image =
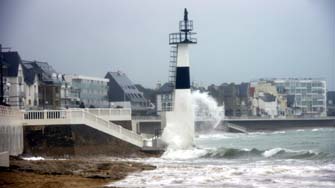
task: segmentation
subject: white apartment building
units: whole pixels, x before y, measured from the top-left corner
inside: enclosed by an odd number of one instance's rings
[[[326,116],[326,91],[327,93],[326,81],[322,79],[308,78],[289,78],[285,79],[274,79],[273,82],[276,86],[279,93],[286,96],[288,105],[291,115],[300,116],[308,116],[313,117],[322,116]]]

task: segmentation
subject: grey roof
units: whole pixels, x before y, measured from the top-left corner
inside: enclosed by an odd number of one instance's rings
[[[30,64],[26,63],[22,63],[23,72],[24,76],[24,80],[27,85],[31,85],[35,82],[34,81],[36,75],[33,69],[34,67]]]
[[[141,93],[127,76],[125,73],[117,72],[108,72],[105,77],[105,78],[110,79],[114,79],[117,84],[121,87],[127,97],[127,98],[131,99],[131,101],[141,102],[145,102],[147,101],[144,97],[142,91]]]
[[[40,81],[44,82],[46,84],[61,84],[62,80],[60,77],[60,79],[56,76],[58,75],[56,71],[47,63],[46,62],[28,61],[23,61],[23,67],[26,74],[25,77],[25,81],[26,81],[28,85],[30,83],[31,85],[36,74],[38,76],[39,80]]]
[[[12,77],[17,77],[18,71],[18,67],[21,62],[21,59],[18,53],[19,52],[13,51],[15,52],[3,52],[3,59],[4,63],[7,67],[7,76]]]

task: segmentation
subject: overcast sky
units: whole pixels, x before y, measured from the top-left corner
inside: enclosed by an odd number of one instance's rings
[[[189,18],[194,21],[195,32],[197,32],[198,44],[191,47],[191,79],[202,84],[220,84],[224,82],[246,82],[257,78],[288,77],[321,77],[327,80],[329,89],[335,90],[335,0],[220,0],[194,1],[170,0],[166,1],[154,0],[43,0],[0,0],[0,43],[18,51],[23,59],[49,62],[60,73],[78,74],[92,76],[104,77],[107,71],[123,71],[136,83],[152,88],[159,81],[164,82],[168,80],[169,53],[168,34],[178,31],[178,21],[183,18],[183,8],[189,8]]]

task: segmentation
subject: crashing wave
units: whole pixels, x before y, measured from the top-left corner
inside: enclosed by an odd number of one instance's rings
[[[325,153],[319,153],[312,151],[296,151],[283,148],[274,148],[267,150],[260,150],[255,148],[251,149],[246,149],[226,148],[218,148],[220,149],[210,150],[202,157],[207,158],[224,158],[228,159],[243,158],[270,158],[291,159],[306,159],[323,158],[329,156]]]

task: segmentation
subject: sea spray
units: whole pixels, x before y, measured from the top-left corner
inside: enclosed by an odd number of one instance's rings
[[[216,100],[212,97],[206,92],[201,92],[198,90],[192,92],[193,110],[194,108],[195,117],[200,119],[202,118],[206,119],[209,125],[208,127],[211,129],[215,129],[220,123],[223,118],[224,120],[224,106],[219,106]]]
[[[168,150],[185,149],[191,149],[194,145],[194,117],[205,118],[209,121],[211,129],[214,129],[220,122],[224,117],[224,106],[218,106],[217,102],[205,92],[195,91],[191,93],[189,90],[177,90],[175,94],[175,102],[174,111],[166,113],[166,120],[167,118],[166,126],[163,132],[162,138],[168,145]]]
[[[165,117],[166,115],[166,126],[164,129],[162,136],[163,141],[168,144],[168,149],[189,149],[193,147],[194,143],[194,117],[192,105],[192,100],[191,93],[189,89],[181,90],[175,90],[175,94],[174,109],[170,112],[166,112]]]

